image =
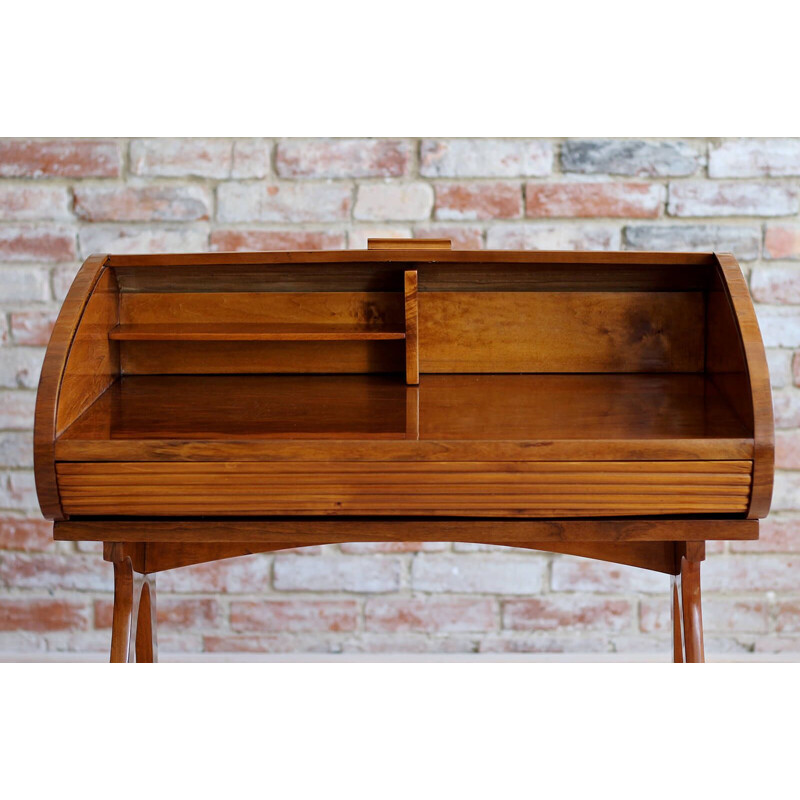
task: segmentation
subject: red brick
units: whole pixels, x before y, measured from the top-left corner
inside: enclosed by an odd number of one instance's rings
[[[520,217],[522,213],[522,192],[519,184],[499,182],[465,182],[436,184],[435,217],[441,220],[467,220],[508,219]]]
[[[233,161],[233,143],[222,139],[209,139],[191,138],[177,139],[160,138],[133,140],[130,145],[130,170],[135,175],[155,177],[197,177],[221,179],[231,176]]]
[[[0,598],[0,631],[14,631],[19,630],[37,632],[73,630],[87,630],[89,621],[88,605],[82,602],[68,601],[61,599],[17,598]]]
[[[247,556],[185,567],[167,571],[160,575],[158,589],[162,592],[225,592],[229,593],[260,592],[269,588],[271,557],[260,555]]]
[[[0,517],[0,549],[39,551],[49,549],[53,542],[53,523],[42,519],[26,519],[11,517]]]
[[[19,588],[80,590],[85,591],[110,591],[113,585],[113,571],[111,565],[94,557],[88,557],[59,554],[39,554],[5,553],[0,558],[0,583],[10,587]]]
[[[254,230],[224,229],[211,232],[211,251],[231,252],[230,251],[304,250],[345,249],[345,232],[317,230]]]
[[[766,226],[764,245],[764,257],[770,259],[800,259],[800,225],[787,223],[783,224],[777,223]]]
[[[119,177],[121,168],[121,157],[119,145],[111,140],[61,139],[42,141],[33,141],[26,139],[9,139],[0,141],[0,177],[56,177],[75,178],[98,177]]]
[[[78,185],[74,191],[74,207],[76,215],[81,219],[93,222],[142,222],[155,221],[178,222],[209,219],[212,202],[210,192],[207,188],[197,184],[182,185],[168,183],[140,186],[97,186]]]
[[[157,594],[157,622],[160,627],[177,630],[186,630],[207,628],[215,626],[220,614],[219,604],[215,599],[207,598],[193,598],[171,597]],[[94,610],[95,628],[110,628],[112,624],[113,612],[113,601],[109,599],[97,599],[94,603]]]
[[[630,628],[632,620],[632,604],[626,600],[618,600],[570,596],[568,597],[550,597],[508,601],[504,604],[503,617],[503,627],[512,630],[599,630],[620,631]]]
[[[775,434],[775,467],[779,469],[800,469],[800,431],[795,430],[793,431],[777,431]]]
[[[340,178],[401,177],[407,173],[410,151],[407,142],[395,140],[369,139],[357,139],[297,140],[291,139],[278,144],[276,156],[276,167],[279,176],[290,178]]]
[[[664,206],[665,194],[664,187],[657,184],[639,183],[566,183],[526,184],[526,216],[538,218],[561,217],[609,217],[654,218],[659,216]]]
[[[56,220],[72,218],[69,209],[70,198],[67,187],[35,185],[0,185],[0,220],[22,221],[31,220]]]
[[[391,632],[457,633],[492,630],[496,628],[497,613],[494,601],[487,599],[398,598],[386,599],[370,599],[366,604],[365,613],[366,630],[373,632]]]
[[[353,542],[340,544],[341,551],[348,554],[361,555],[368,555],[382,553],[431,552],[439,552],[447,549],[448,543],[440,542]]]
[[[452,249],[459,250],[478,250],[483,248],[483,230],[477,226],[457,226],[432,225],[428,226],[414,226],[414,236],[418,238],[438,238],[451,239]]]
[[[231,604],[230,623],[233,630],[241,632],[289,632],[293,633],[339,631],[355,631],[358,623],[358,605],[356,601],[344,600],[327,600],[323,601],[305,600],[272,600],[255,602],[235,602]]]
[[[11,321],[11,332],[16,343],[22,345],[44,346],[48,343],[52,329],[55,323],[57,315],[57,311],[23,311],[21,312],[13,312],[10,317]]]
[[[0,429],[12,429],[29,428],[32,424],[36,395],[33,391],[1,391],[0,396]]]
[[[54,227],[22,225],[18,226],[3,226],[0,230],[0,260],[9,261],[71,261],[77,258],[74,232],[62,227]]]
[[[738,541],[731,541],[730,546],[733,552],[790,553],[800,553],[800,517],[778,517],[774,516],[760,521],[760,536],[758,540]]]

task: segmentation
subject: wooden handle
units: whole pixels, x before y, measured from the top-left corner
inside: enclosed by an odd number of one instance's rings
[[[452,249],[452,243],[450,239],[425,239],[403,238],[369,238],[367,250],[413,250]]]

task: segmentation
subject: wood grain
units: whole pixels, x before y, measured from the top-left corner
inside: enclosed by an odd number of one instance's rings
[[[217,341],[225,342],[242,341],[368,341],[405,339],[406,335],[402,328],[378,328],[364,325],[269,323],[256,324],[242,323],[223,323],[219,324],[151,324],[119,325],[109,331],[108,338],[112,340],[127,341]]]
[[[164,542],[251,543],[279,549],[354,541],[451,541],[496,544],[523,547],[529,542],[565,543],[594,542],[732,540],[758,539],[759,521],[735,518],[643,518],[522,520],[518,519],[352,518],[280,518],[238,519],[210,517],[202,519],[76,519],[54,523],[55,540],[107,541],[110,537],[120,542]]]
[[[53,329],[44,359],[38,387],[34,419],[34,467],[36,486],[39,502],[43,515],[49,519],[63,519],[64,515],[58,494],[55,470],[55,441],[62,428],[75,419],[69,417],[66,411],[59,412],[60,397],[68,361],[77,330],[93,292],[105,269],[107,256],[93,256],[86,260],[78,272],[67,294]],[[87,375],[87,380],[91,382],[99,381],[99,376]],[[70,403],[73,413],[77,410],[74,404]]]
[[[278,323],[286,324],[341,325],[367,326],[374,328],[404,328],[404,312],[402,294],[402,279],[398,279],[395,292],[315,292],[250,291],[246,282],[240,285],[240,291],[183,292],[178,296],[174,293],[144,292],[140,293],[124,292],[120,295],[120,321],[122,325],[253,324]]]
[[[452,243],[450,239],[437,239],[433,238],[427,239],[403,238],[368,238],[367,250],[411,250],[415,251],[422,250],[429,250],[452,249]]]
[[[253,462],[201,463],[117,463],[111,473],[105,464],[63,463],[56,466],[64,509],[71,514],[183,516],[222,515],[331,515],[528,516],[532,517],[657,515],[691,513],[742,513],[746,508],[750,490],[751,461],[722,461],[714,462],[524,462],[379,464],[335,463],[278,464]]]
[[[418,304],[418,281],[417,272],[413,270],[405,271],[404,281],[405,297],[405,326],[406,348],[406,382],[412,385],[419,384],[419,353],[418,330],[419,321]]]
[[[419,298],[420,371],[424,373],[485,373],[520,372],[541,373],[696,372],[703,370],[704,300],[701,293],[587,292],[421,292]]]
[[[752,408],[754,451],[753,488],[747,512],[748,518],[761,518],[767,515],[771,503],[774,475],[774,429],[771,386],[765,352],[757,320],[747,285],[736,260],[729,254],[721,254],[717,257],[719,266],[735,317],[739,335],[730,346],[740,345],[744,351]]]
[[[750,459],[753,445],[743,424],[721,394],[703,375],[423,375],[413,399],[416,406],[410,428],[406,409],[410,391],[400,376],[129,376],[116,383],[57,442],[58,458],[64,460],[223,460],[227,457],[246,460],[469,460]],[[405,442],[377,441],[373,439],[410,439]]]

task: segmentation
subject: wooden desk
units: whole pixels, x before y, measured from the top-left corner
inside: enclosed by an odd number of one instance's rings
[[[151,660],[155,657],[154,574],[164,569],[257,552],[333,542],[415,540],[484,542],[580,555],[671,574],[676,661],[703,660],[699,567],[707,540],[758,538],[758,520],[768,512],[773,474],[771,395],[763,346],[745,282],[733,256],[710,254],[499,252],[455,252],[444,241],[372,240],[367,251],[89,257],[64,302],[45,359],[36,407],[35,465],[40,504],[58,539],[103,541],[116,575],[111,660]]]

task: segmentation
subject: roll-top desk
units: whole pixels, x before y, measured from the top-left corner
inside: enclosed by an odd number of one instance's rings
[[[699,571],[707,540],[754,539],[771,500],[773,469],[773,422],[765,354],[745,281],[733,256],[722,254],[455,251],[443,240],[373,240],[365,251],[92,256],[82,265],[64,303],[45,356],[36,407],[35,468],[39,501],[59,540],[100,540],[116,574],[111,659],[146,661],[155,658],[155,573],[170,568],[264,551],[336,542],[414,540],[483,542],[571,554],[655,570],[672,576],[675,661],[703,661]]]

